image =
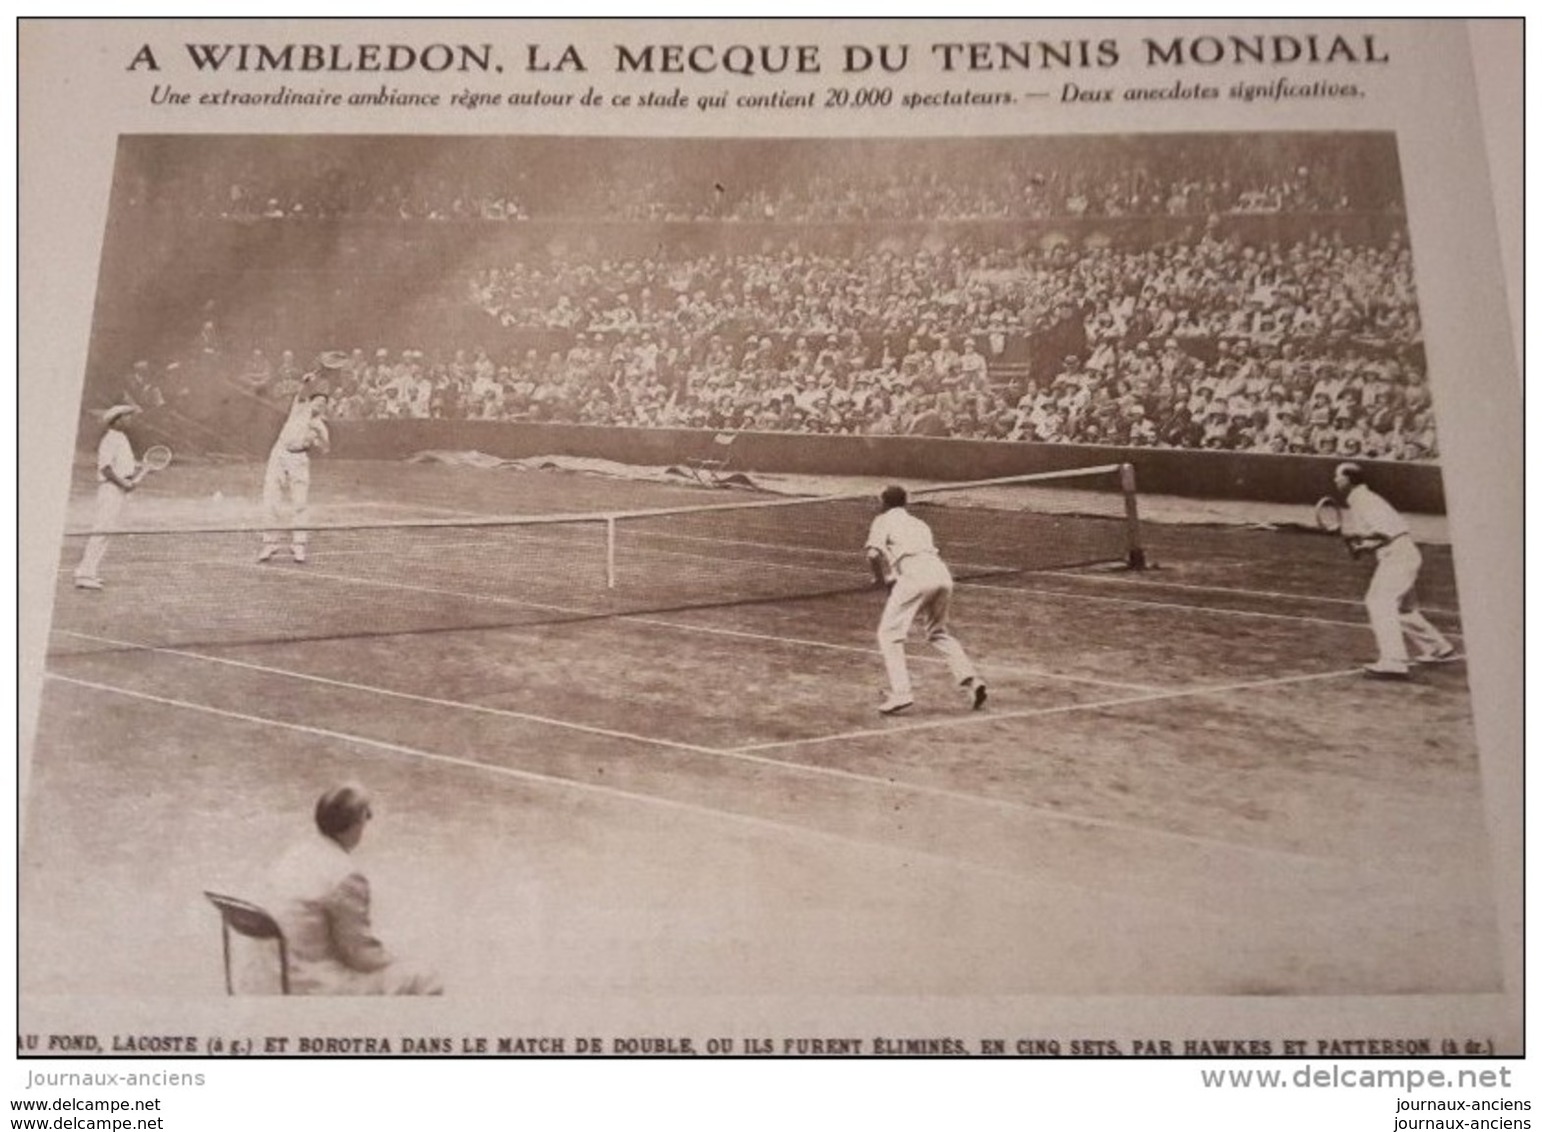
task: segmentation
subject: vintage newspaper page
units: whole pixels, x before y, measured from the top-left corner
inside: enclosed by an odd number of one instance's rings
[[[54,1099],[102,1056],[202,1074],[218,1059],[389,1059],[404,1078],[436,1059],[983,1057],[1092,1073],[1092,1059],[1246,1059],[1300,1094],[1388,1064],[1438,1067],[1486,1094],[1522,1053],[1520,390],[1466,32],[1460,21],[24,21],[19,25],[20,735],[16,914],[18,1070]]]

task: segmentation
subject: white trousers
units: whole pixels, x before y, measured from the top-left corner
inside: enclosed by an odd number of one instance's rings
[[[903,559],[880,620],[877,639],[892,694],[907,699],[913,692],[906,658],[905,643],[913,624],[919,616],[926,640],[945,658],[955,683],[961,683],[976,676],[976,670],[961,644],[949,631],[948,618],[953,590],[953,579],[942,559],[932,555],[912,555]]]
[[[1423,557],[1411,537],[1401,536],[1377,551],[1378,563],[1364,600],[1379,651],[1379,663],[1389,666],[1406,666],[1409,659],[1407,639],[1413,639],[1421,654],[1439,652],[1450,645],[1449,640],[1424,617],[1417,607],[1415,588]]]
[[[302,527],[309,515],[310,460],[308,453],[275,448],[270,455],[265,474],[263,500],[271,527],[263,535],[265,545],[277,545],[286,530],[290,531],[293,545],[305,546],[310,533]]]
[[[118,526],[127,497],[127,492],[111,482],[104,481],[98,484],[93,518],[93,531],[109,530]],[[97,580],[100,566],[108,545],[108,535],[94,534],[88,538],[81,558],[74,572],[75,579]]]

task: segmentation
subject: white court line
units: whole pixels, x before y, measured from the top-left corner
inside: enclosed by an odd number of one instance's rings
[[[1022,874],[995,866],[947,856],[934,852],[860,839],[818,828],[682,801],[661,795],[636,793],[596,783],[449,755],[342,731],[259,716],[47,672],[47,678],[94,690],[247,723],[287,730],[373,749],[381,752],[510,778],[546,786],[554,786],[632,803],[657,806],[715,820],[754,826],[783,834],[792,833],[872,850],[926,857],[966,871],[980,871],[1022,880]],[[1050,887],[1064,887],[1079,891],[1100,891],[1060,882],[1051,882]],[[1114,894],[1130,899],[1149,899],[1130,894]]]
[[[1331,597],[1317,594],[1306,595],[1238,587],[1167,582],[1151,578],[1144,573],[1110,574],[1082,573],[1059,570],[1031,570],[1023,573],[1034,576],[1059,577],[1081,581],[1092,581],[1116,585],[1141,586],[1191,592],[1222,594],[1278,600],[1363,607],[1363,600]],[[780,550],[787,549],[784,545],[742,540],[714,539],[708,536],[686,534],[682,532],[663,536],[679,540],[761,547]],[[472,518],[486,517],[480,512],[424,505],[425,509]],[[1458,610],[1425,607],[1425,612],[1456,617],[1460,615]],[[800,548],[810,553],[844,557],[847,552],[809,548]],[[1249,611],[1219,610],[1204,607],[1206,611],[1249,615]],[[1321,619],[1324,624],[1361,624],[1330,619]],[[659,551],[658,553],[692,557],[712,557],[708,556],[686,555],[682,552]],[[1251,615],[1266,617],[1286,617],[1290,615],[1259,613]],[[807,566],[810,570],[818,572],[835,572],[816,566]],[[471,548],[482,544],[473,542],[455,545]],[[978,588],[1006,589],[1010,587],[982,585]],[[397,505],[380,503],[371,505],[390,508]],[[1301,617],[1291,619],[1313,621],[1318,619]],[[1069,593],[1063,596],[1075,598],[1083,596]],[[1166,609],[1161,603],[1150,603]],[[960,570],[970,567],[960,565]]]
[[[1025,576],[1057,577],[1117,585],[1140,586],[1190,592],[1221,594],[1264,599],[1362,607],[1364,601],[1314,594],[1306,595],[1229,586],[1201,585],[1160,581],[1139,572],[1112,574],[1081,573],[1062,570],[1023,570]],[[787,551],[788,545],[741,539],[723,539],[680,532],[670,532],[655,536],[674,540]],[[1328,624],[1358,624],[1362,623],[1239,610],[1219,610],[1206,606],[1204,611],[1245,616],[1275,617]],[[810,572],[849,574],[848,570],[804,564],[796,565],[759,563],[785,569],[803,569]],[[850,556],[846,552],[814,547],[795,547],[800,553],[844,559]],[[643,553],[723,561],[719,557],[652,548]],[[956,565],[959,572],[973,569],[994,570],[1008,567],[961,563]],[[1096,596],[1054,591],[1035,591],[1059,593],[1074,599],[1100,600]],[[1459,611],[1426,607],[1425,612],[1459,617]],[[472,517],[481,513],[441,508],[434,509]],[[1005,589],[1010,587],[992,586],[960,581],[960,585],[977,585],[981,588]],[[1157,608],[1171,608],[1175,606],[1151,602]],[[480,544],[474,543],[455,544],[470,548]],[[1177,608],[1194,608],[1178,604]]]
[[[1007,586],[975,581],[959,581],[957,586],[1028,598],[1065,598],[1075,601],[1116,604],[1163,610],[1181,611],[1188,614],[1280,620],[1329,626],[1368,627],[1367,621],[1349,620],[1262,611],[1227,609],[1213,606],[1088,594],[1078,594],[1060,590]]]
[[[1166,602],[1016,586],[1007,586],[963,579],[958,581],[957,586],[1034,597],[1059,597],[1074,601],[1099,602],[1197,614],[1285,621],[1330,626],[1365,627],[1364,621],[1281,613],[1267,611],[1230,609],[1177,602]],[[1120,579],[1090,574],[1085,575],[1059,571],[1030,571],[1022,571],[1024,576],[1043,575],[1082,579],[1088,578],[1128,585],[1146,585],[1252,597],[1277,597],[1283,600],[1330,602],[1334,604],[1358,604],[1345,599],[1281,594],[1225,587],[1190,587],[1175,583],[1155,582],[1137,578]],[[779,570],[852,577],[852,571],[808,564],[785,564],[742,559],[738,563]],[[651,555],[709,561],[721,566],[724,561],[722,557],[653,548],[643,552]],[[401,585],[404,589],[418,589],[422,592],[487,600],[501,600],[489,595],[464,594],[456,591]],[[520,602],[510,599],[510,604],[568,612],[599,614],[604,610],[587,610]],[[703,536],[674,535],[668,537],[771,548],[773,544],[709,539]],[[388,586],[392,583],[337,574],[325,575],[311,568],[310,573],[339,580]],[[336,556],[379,556],[377,551],[339,551]],[[1007,567],[972,566],[965,564],[958,567],[959,572],[972,569],[999,570]],[[200,564],[232,566],[238,563],[209,561]],[[548,545],[571,545],[560,540],[546,539]],[[834,554],[838,552],[806,548],[815,553]],[[472,542],[458,545],[485,547],[485,543]],[[1448,612],[1443,610],[1430,610],[1437,613]]]
[[[1339,598],[1322,595],[1305,595],[1286,592],[1256,590],[1240,587],[1168,582],[1152,578],[1140,572],[1131,571],[1120,574],[1077,573],[1072,571],[1046,570],[1030,572],[1035,576],[1058,577],[1080,581],[1092,581],[1115,585],[1140,586],[1189,592],[1222,594],[1290,601],[1363,607],[1363,599]],[[1459,610],[1423,606],[1423,612],[1459,617]]]
[[[59,629],[61,635],[120,648],[171,656],[271,675],[352,691],[364,692],[434,706],[444,707],[545,725],[557,728],[704,755],[719,756],[725,753],[720,749],[571,722],[529,713],[399,691],[379,686],[347,681],[185,649],[120,640],[71,630]]]
[[[1128,705],[1220,694],[1229,692],[1343,678],[1362,675],[1362,668],[1356,668],[1227,684],[1165,690],[1108,700],[1076,703],[1045,708],[1028,708],[1011,711],[994,710],[906,724],[899,722],[887,726],[808,738],[747,745],[733,749],[737,752],[750,752],[844,741],[853,739],[982,724],[997,721],[1039,717],[1085,711],[1096,711]]]
[[[756,558],[728,558],[721,554],[709,554],[650,547],[641,552],[651,558],[682,558],[697,562],[708,562],[720,570],[726,565],[749,566],[758,571],[773,570],[791,573],[824,575],[859,580],[864,575],[850,567],[842,568],[816,566],[808,563],[774,562]],[[569,540],[525,534],[516,535],[500,531],[496,535],[525,544],[532,543],[545,547],[590,550],[597,555],[603,553],[603,547],[586,545]],[[445,550],[476,549],[486,551],[488,547],[485,540],[480,542],[443,543],[434,545],[429,552],[435,554]],[[352,551],[329,551],[327,557],[380,557],[379,549],[361,549]],[[739,542],[735,540],[702,540],[718,545],[742,545],[771,550],[769,544]],[[664,536],[683,539],[690,536]],[[849,560],[852,556],[842,555]]]
[[[1213,606],[1078,593],[1062,590],[1003,585],[960,579],[956,586],[1039,599],[1063,598],[1073,601],[1099,602],[1222,616],[1279,620],[1324,625],[1362,627],[1366,622],[1265,611],[1228,609]],[[424,587],[322,571],[308,565],[307,575],[446,596],[455,596],[560,612],[602,614],[605,610],[557,606],[432,587]],[[772,563],[741,559],[736,564],[800,573],[853,577],[853,571],[802,564]],[[721,556],[654,549],[646,551],[648,555],[710,561],[720,566],[725,562]],[[379,550],[338,551],[331,552],[330,557],[379,557]],[[219,560],[188,560],[191,564],[246,567],[251,564]],[[434,547],[435,551],[462,548],[486,548],[485,541]],[[1254,592],[1216,587],[1213,592],[1257,596]],[[545,545],[572,545],[559,540],[546,539]],[[1057,572],[1055,576],[1080,578],[1085,576]],[[629,615],[617,615],[634,621],[642,618]],[[1336,601],[1341,599],[1300,599]],[[1040,572],[1027,571],[1026,577]]]
[[[934,850],[854,837],[814,826],[807,826],[736,811],[699,805],[661,795],[631,792],[615,787],[468,759],[349,733],[238,712],[46,672],[50,679],[110,694],[115,694],[237,721],[282,729],[373,749],[383,753],[507,777],[534,784],[578,791],[624,802],[655,806],[725,823],[749,826],[779,834],[833,842],[841,845],[906,858],[923,858],[955,870],[1004,878],[1020,884],[1026,881],[1038,889],[1062,890],[1105,897],[1127,903],[1172,905],[1172,896],[1085,886],[1040,875],[1029,876],[991,863],[946,855]],[[1330,859],[1265,850],[1217,841],[1221,847],[1290,857],[1326,866],[1337,864]],[[1229,919],[1223,908],[1205,902],[1189,910],[1216,920]],[[1160,832],[1127,827],[1128,831],[1140,833]]]
[[[1120,604],[1163,610],[1174,610],[1191,614],[1208,614],[1220,616],[1279,620],[1322,625],[1364,627],[1366,622],[1263,611],[1227,609],[1211,606],[1092,594],[1081,594],[1065,591],[998,585],[977,581],[959,580],[957,586],[1041,599],[1048,597],[1088,602]],[[851,571],[803,565],[770,564],[749,562],[758,568],[770,565],[778,569],[852,577]],[[720,557],[651,550],[646,553],[713,561],[720,566],[724,560]],[[426,592],[455,596],[455,591],[425,589]],[[338,580],[351,580],[349,575],[329,575]],[[531,603],[533,607],[557,609],[562,608]],[[373,584],[391,585],[383,582],[375,583],[368,579],[355,579]],[[583,610],[595,613],[604,612],[600,610]],[[480,595],[462,594],[467,597],[476,597]]]
[[[666,620],[639,614],[613,613],[598,607],[566,606],[489,594],[482,594],[357,576],[321,570],[307,564],[303,578],[318,578],[348,584],[378,587],[445,597],[455,597],[512,607],[588,617],[607,617],[613,620],[669,629],[679,633],[744,639],[814,649],[849,652],[870,656],[879,655],[876,648]],[[1155,690],[1155,686],[1061,673],[1021,666],[991,665],[991,673],[1143,691]],[[283,577],[282,569],[220,560],[208,560],[198,564],[258,570],[272,577]],[[928,654],[919,654],[911,659],[924,664],[944,665],[945,659]]]
[[[1066,822],[1248,853],[1320,861],[1324,858],[1152,828],[937,787],[904,782],[888,777],[766,757],[753,753],[759,750],[826,742],[835,739],[888,734],[883,730],[732,748],[712,748],[609,730],[523,712],[437,698],[168,647],[144,646],[61,629],[65,635],[125,647],[138,647],[148,652],[248,670],[316,684],[539,724],[718,758],[835,779],[1017,813],[1031,814]],[[261,720],[231,712],[48,672],[54,678],[101,689],[238,717]],[[975,722],[1016,717],[1011,713],[970,717]],[[1107,703],[1139,702],[1147,697],[1132,697]],[[322,730],[284,723],[276,724],[310,730]],[[892,730],[920,730],[925,725]]]
[[[1363,622],[1256,611],[1227,610],[1206,606],[1044,590],[965,581],[958,586],[1039,601],[1055,598],[1128,605],[1189,613],[1285,620],[1313,624],[1360,628]],[[377,579],[332,572],[308,564],[302,576],[343,583],[487,602],[511,607],[582,616],[606,616],[608,611],[599,607],[576,607]],[[876,649],[669,621],[643,615],[619,613],[611,615],[617,620],[669,629],[678,632],[766,641],[801,647],[875,654]],[[1009,666],[996,666],[992,670],[1003,674],[1164,694],[1165,690],[1147,685]],[[197,563],[203,565],[254,569],[281,578],[280,568],[216,559]],[[944,663],[938,658],[923,653],[913,658],[922,663]]]
[[[880,656],[876,648],[722,628],[667,621],[661,619],[624,615],[617,619],[667,628],[689,633],[693,632],[818,649],[850,652],[868,656]],[[992,677],[998,674],[1143,691],[1157,691],[1156,686],[1081,676],[1016,665],[991,663],[987,666]],[[926,652],[908,658],[910,662],[942,666],[948,664],[944,658]]]

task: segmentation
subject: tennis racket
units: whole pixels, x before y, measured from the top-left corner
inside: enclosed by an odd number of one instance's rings
[[[145,451],[142,458],[136,480],[141,479],[149,473],[162,471],[169,467],[173,460],[173,454],[171,449],[164,445],[154,445]]]
[[[1330,534],[1339,535],[1343,534],[1343,510],[1336,500],[1328,496],[1324,496],[1315,503],[1314,510],[1314,518],[1319,529]]]

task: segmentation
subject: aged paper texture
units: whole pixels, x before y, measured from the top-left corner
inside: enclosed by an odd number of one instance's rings
[[[20,25],[20,464],[19,1055],[130,1056],[1505,1056],[1521,1054],[1520,397],[1467,43],[1461,24],[1411,21],[28,21]],[[950,611],[917,565],[930,551],[868,534],[884,484],[907,485],[953,575]],[[1346,462],[1389,507],[1344,502],[1374,541],[1353,556],[1313,520]],[[270,912],[286,946],[249,938],[210,893]],[[959,493],[945,483],[1057,475]],[[171,466],[139,474],[157,444]]]

